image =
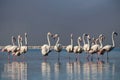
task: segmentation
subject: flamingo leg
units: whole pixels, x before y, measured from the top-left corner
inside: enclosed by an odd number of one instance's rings
[[[44,61],[47,61],[47,56],[42,57],[44,58]]]
[[[100,54],[97,54],[97,56],[98,62],[100,58]]]
[[[107,54],[107,61],[109,59],[108,55],[108,51]]]
[[[17,56],[13,55],[13,59],[15,62],[16,58],[16,57]]]
[[[103,59],[103,55],[101,55],[102,57],[102,61]]]
[[[68,53],[68,58],[70,63],[70,53]]]
[[[80,60],[80,52],[78,55],[78,60]]]
[[[77,53],[75,53],[75,59],[77,62]]]
[[[60,53],[58,51],[58,61],[60,61]]]
[[[24,59],[22,59],[24,62],[25,58],[24,53],[22,58]]]
[[[89,60],[89,56],[91,56],[87,53],[85,54],[87,55],[86,58],[88,60]]]
[[[91,61],[93,61],[93,54],[91,54]]]
[[[10,60],[10,53],[8,53],[8,60]]]

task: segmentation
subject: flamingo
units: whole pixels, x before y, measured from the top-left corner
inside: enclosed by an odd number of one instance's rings
[[[11,37],[12,43],[12,45],[8,45],[3,48],[2,51],[3,52],[8,52],[13,45],[15,45],[14,41],[15,42],[16,41],[14,36]]]
[[[20,54],[24,54],[23,53],[25,54],[28,50],[28,44],[27,33],[25,33],[25,45],[23,47],[22,42],[22,36],[20,40],[21,45],[20,50]]]
[[[80,44],[81,40],[82,42],[82,38],[80,37],[78,37],[77,42],[78,42],[78,46],[74,46],[74,50],[72,51],[76,54],[78,54],[82,53],[83,50],[81,45]],[[77,56],[76,59],[77,61]]]
[[[90,36],[89,35],[84,33],[82,39],[83,37],[83,42],[84,46],[83,44],[83,49],[87,54],[90,49],[90,44],[89,39],[90,41]],[[85,43],[85,36],[87,36],[87,42],[89,43]],[[87,58],[89,57],[88,55]]]
[[[102,48],[102,43],[101,39],[103,38],[103,34],[100,34],[98,38],[95,40],[95,44],[91,46],[91,49],[89,50],[89,54],[91,54],[91,55],[95,53],[98,53],[96,52]],[[100,46],[97,42],[99,39],[100,44]]]
[[[17,51],[12,53],[12,55],[16,56],[20,56],[20,51],[21,47],[20,40],[21,42],[21,37],[22,36],[18,35],[18,44]]]
[[[58,60],[59,62],[60,54],[61,50],[62,52],[62,46],[63,45],[59,44],[59,41],[60,39],[58,34],[56,34],[52,37],[55,39],[57,37],[58,38],[54,47],[54,49],[57,53],[58,51]]]
[[[25,33],[25,45],[23,46],[22,44],[23,40],[22,42],[22,38],[19,34],[18,37],[18,45],[19,45],[17,49],[17,51],[12,55],[19,56],[22,54],[25,54],[27,52],[28,48],[27,35],[27,33]],[[23,57],[24,59],[24,56]]]
[[[43,56],[48,56],[48,55],[51,51],[51,47],[50,49],[51,45],[49,38],[49,37],[53,37],[53,36],[49,31],[47,34],[47,38],[48,44],[44,44],[41,48],[41,52]]]
[[[93,36],[92,41],[91,47],[92,46],[96,44],[95,43],[96,40]]]
[[[108,52],[109,52],[114,49],[115,45],[114,39],[114,35],[116,35],[117,37],[118,33],[114,32],[112,32],[112,37],[111,35],[112,41],[112,45],[107,45],[103,47],[99,53],[100,54],[104,54],[104,52],[107,52],[107,60],[108,58]]]
[[[14,44],[12,47],[12,51],[11,49],[12,55],[16,53],[19,49],[20,48],[16,45]],[[19,38],[18,40],[18,44],[19,46]],[[15,40],[16,42],[16,39]]]
[[[71,34],[71,44],[67,46],[66,47],[66,51],[69,53],[73,52],[73,47],[74,49],[73,44],[73,34]],[[70,57],[69,55],[69,59],[70,61]]]
[[[11,40],[12,38],[12,45],[8,45],[3,48],[2,51],[3,52],[8,52],[8,61],[10,58],[10,53],[14,47],[15,45],[15,43],[14,43],[16,40],[14,36],[12,36]]]

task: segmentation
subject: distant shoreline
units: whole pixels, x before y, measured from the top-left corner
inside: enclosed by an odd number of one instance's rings
[[[41,49],[41,46],[28,46],[29,49]],[[4,48],[6,46],[0,46],[0,49]],[[52,48],[54,47],[52,46],[51,46]],[[65,48],[65,46],[62,47]]]
[[[29,49],[40,49],[42,47],[40,46],[28,46]],[[0,49],[4,48],[6,46],[0,46]]]

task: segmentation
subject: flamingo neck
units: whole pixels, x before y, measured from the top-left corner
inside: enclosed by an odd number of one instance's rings
[[[14,47],[15,44],[14,39],[12,37],[12,43]]]
[[[20,46],[22,46],[22,40],[20,43]]]
[[[77,40],[78,44],[79,48],[80,46],[80,42],[78,38],[78,42]]]
[[[59,42],[60,38],[58,36],[58,38],[55,45],[57,45]]]
[[[114,37],[114,33],[112,33],[112,46],[115,47]]]
[[[18,37],[18,47],[20,47],[20,41]]]
[[[50,41],[48,33],[47,35],[48,45],[51,46]]]
[[[83,43],[85,46],[85,35],[84,33],[82,37],[83,39]]]
[[[87,40],[88,44],[90,47],[90,43],[88,37]]]
[[[100,48],[104,47],[103,46],[102,41],[99,37]]]
[[[71,36],[71,44],[73,47],[73,38]]]
[[[25,37],[25,45],[27,46],[28,45],[27,34]]]

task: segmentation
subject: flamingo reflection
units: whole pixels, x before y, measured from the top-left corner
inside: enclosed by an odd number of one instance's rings
[[[51,80],[50,71],[51,73],[50,64],[46,62],[42,62],[41,65],[42,74],[42,78],[45,80]]]
[[[69,62],[67,63],[66,64],[66,68],[67,76],[68,74],[67,80],[73,80],[73,78],[74,70],[73,72],[74,66],[73,62]]]
[[[55,80],[59,80],[59,76],[61,63],[58,61],[58,62],[54,64],[55,77]]]
[[[7,77],[12,80],[27,80],[27,64],[24,62],[14,62],[10,63],[4,64],[4,72],[2,73],[2,77]]]

